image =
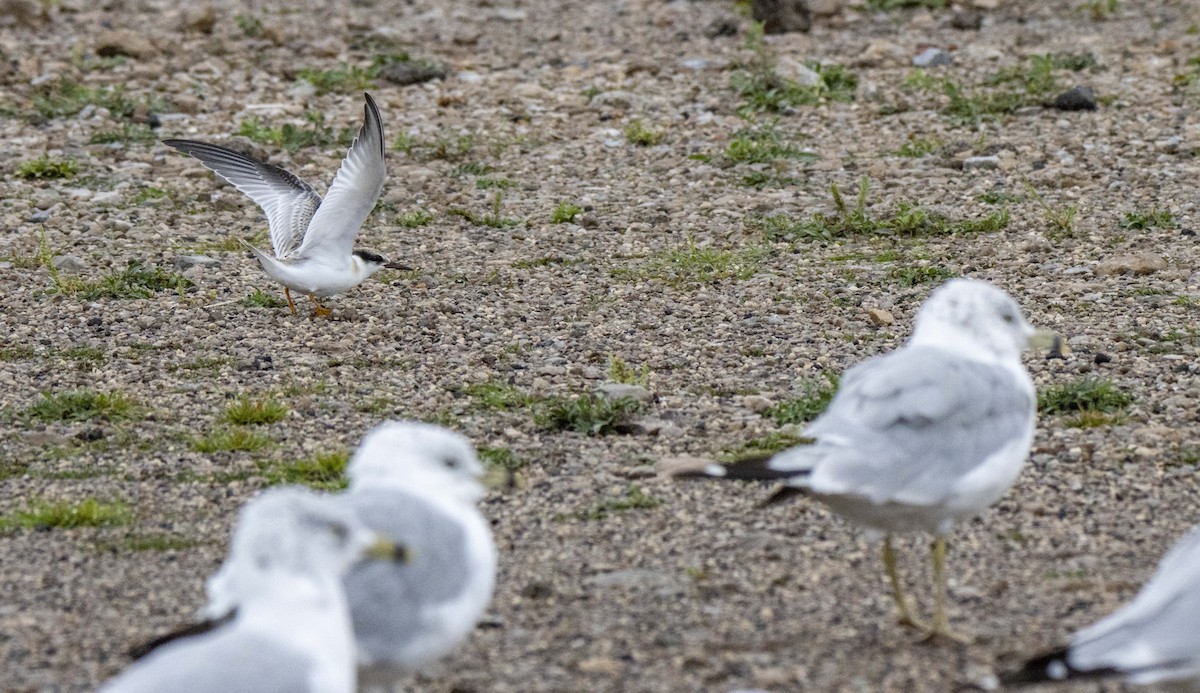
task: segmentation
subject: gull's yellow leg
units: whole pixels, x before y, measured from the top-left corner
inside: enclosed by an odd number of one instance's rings
[[[326,317],[331,314],[331,310],[322,306],[313,295],[307,295],[315,308],[315,314],[319,316]]]
[[[915,618],[909,608],[904,594],[901,585],[890,535],[886,535],[884,540],[882,550],[882,557],[887,575],[891,586],[891,594],[899,612],[898,622],[902,625],[928,630],[928,626]]]
[[[946,545],[944,537],[937,537],[932,546],[932,552],[935,586],[935,606],[934,621],[926,640],[930,641],[940,639],[945,639],[962,644],[972,644],[972,638],[956,633],[950,629],[945,607],[946,599],[946,578],[944,568]]]
[[[294,304],[293,300],[290,294],[290,289],[285,286],[285,295],[292,315],[295,316],[297,315],[297,311]]]

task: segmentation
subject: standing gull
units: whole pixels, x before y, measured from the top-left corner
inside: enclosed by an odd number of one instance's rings
[[[238,610],[206,633],[177,639],[158,647],[103,687],[100,693],[148,693],[166,691],[197,693],[350,693],[357,685],[351,627],[340,578],[353,563],[366,556],[396,557],[397,545],[380,538],[349,514],[306,490],[280,489],[265,492],[242,508],[227,562],[209,581],[210,594],[214,587],[239,594]]]
[[[485,491],[479,480],[485,470],[467,438],[432,424],[392,421],[381,424],[367,434],[347,466],[350,488],[334,500],[378,534],[412,549],[414,558],[409,564],[362,563],[347,574],[344,582],[358,648],[359,676],[363,686],[391,686],[398,677],[420,669],[452,651],[470,634],[491,598],[495,580],[496,554],[489,527],[476,506]]]
[[[1020,670],[1000,677],[1005,685],[1022,685],[1069,680],[1119,678],[1136,685],[1163,683],[1172,686],[1171,690],[1200,690],[1200,580],[1200,527],[1196,527],[1175,544],[1162,560],[1155,573],[1130,603],[1100,621],[1077,632],[1066,647],[1030,660]]]
[[[328,315],[330,311],[317,301],[353,288],[382,268],[408,269],[373,253],[353,250],[354,241],[380,195],[386,175],[382,124],[377,106],[370,94],[365,94],[364,122],[348,151],[323,200],[309,184],[286,170],[221,146],[191,140],[169,139],[163,143],[197,158],[205,166],[230,183],[260,206],[267,216],[275,258],[242,241],[253,252],[268,275],[283,285],[292,315],[297,313],[291,295],[292,290],[308,295],[318,315]]]
[[[936,290],[919,310],[913,335],[902,348],[849,369],[828,409],[803,432],[815,442],[790,449],[768,458],[680,471],[677,475],[751,479],[783,479],[779,498],[798,492],[814,496],[836,512],[868,528],[868,538],[884,537],[882,556],[901,623],[925,629],[930,636],[967,641],[950,629],[945,609],[945,539],[955,522],[975,516],[1002,496],[1014,482],[1030,450],[1035,424],[1035,388],[1019,357],[1035,333],[1012,298],[998,288],[979,280],[955,279]],[[892,532],[923,531],[933,533],[932,556],[935,580],[935,613],[932,625],[923,624],[912,615],[901,587],[890,537]]]

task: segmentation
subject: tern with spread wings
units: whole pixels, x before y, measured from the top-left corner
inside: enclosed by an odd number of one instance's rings
[[[353,288],[382,268],[408,269],[377,254],[353,249],[354,241],[380,195],[386,175],[382,124],[378,108],[370,94],[365,94],[364,123],[349,149],[323,200],[308,183],[286,170],[221,146],[191,140],[169,139],[163,143],[200,160],[202,164],[233,185],[262,208],[268,219],[274,257],[248,244],[268,275],[283,285],[291,312],[297,314],[290,291],[308,295],[318,316],[331,312],[317,301]]]

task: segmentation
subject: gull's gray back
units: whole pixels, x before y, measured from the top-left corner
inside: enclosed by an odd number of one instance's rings
[[[349,506],[369,528],[413,550],[413,560],[407,564],[367,562],[355,567],[344,579],[357,645],[373,660],[389,660],[405,647],[406,643],[421,637],[426,610],[457,598],[468,588],[470,568],[466,532],[435,505],[415,495],[394,489],[361,489],[348,492],[336,498]]]
[[[1003,367],[965,359],[937,348],[910,347],[870,360],[847,371],[829,409],[804,432],[819,440],[813,447],[796,449],[795,454],[809,456],[822,466],[812,474],[817,493],[849,493],[870,498],[873,502],[938,503],[954,490],[954,485],[995,453],[1028,436],[1034,420],[1035,403],[1031,389]]]
[[[161,648],[137,663],[101,689],[101,693],[207,693],[319,693],[310,687],[309,678],[314,662],[299,651],[262,636],[224,630],[216,633],[177,641]]]

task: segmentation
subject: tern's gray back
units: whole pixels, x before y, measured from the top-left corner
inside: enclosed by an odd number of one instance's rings
[[[830,407],[805,433],[819,439],[852,441],[853,455],[840,455],[828,472],[861,495],[884,499],[895,498],[900,491],[935,502],[959,480],[995,453],[1027,435],[1034,418],[1033,394],[1011,371],[999,366],[966,359],[939,349],[912,346],[868,361],[847,371]]]
[[[299,651],[262,636],[244,634],[225,629],[216,633],[184,639],[165,646],[139,661],[102,689],[101,693],[214,693],[318,693],[310,687],[309,678],[314,662]]]
[[[415,495],[392,489],[352,490],[338,497],[340,502],[348,504],[368,527],[411,549],[414,557],[409,564],[397,564],[377,561],[360,564],[347,575],[344,581],[358,646],[377,658],[387,658],[406,642],[421,635],[423,610],[457,598],[467,589],[469,564],[467,536],[463,528],[436,506]]]

